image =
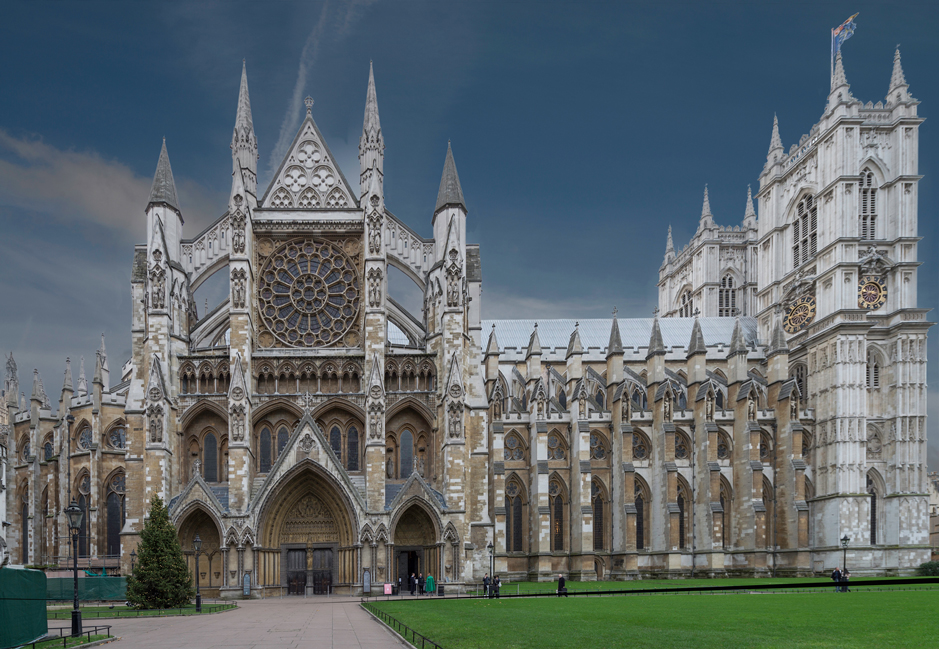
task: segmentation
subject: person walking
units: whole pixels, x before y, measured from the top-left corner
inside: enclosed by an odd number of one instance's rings
[[[409,578],[409,591],[411,596],[414,596],[417,583],[416,577],[412,572]]]
[[[559,574],[558,579],[558,583],[557,594],[559,598],[562,594],[567,597],[566,581],[562,574]]]
[[[426,590],[430,595],[434,595],[436,587],[435,581],[432,575],[430,573],[427,577],[425,582]]]
[[[849,588],[850,572],[846,567],[842,572],[841,578],[842,580],[842,592],[849,592],[850,590]]]
[[[489,594],[491,585],[491,581],[488,573],[486,573],[483,580],[484,589],[484,593],[488,598]]]
[[[841,583],[840,585],[842,574],[838,566],[833,571],[831,575],[831,579],[835,582],[835,592],[841,592]]]
[[[418,590],[418,596],[424,595],[424,591],[425,581],[422,572],[419,572],[417,580]]]
[[[493,578],[493,586],[496,599],[500,597],[501,578],[498,575]]]

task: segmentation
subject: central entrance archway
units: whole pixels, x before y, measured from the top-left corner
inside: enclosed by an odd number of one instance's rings
[[[292,595],[330,594],[337,588],[343,590],[354,583],[358,568],[354,543],[355,515],[349,499],[338,484],[318,465],[308,459],[282,477],[266,499],[260,518],[261,523],[259,579],[264,586],[276,586]]]

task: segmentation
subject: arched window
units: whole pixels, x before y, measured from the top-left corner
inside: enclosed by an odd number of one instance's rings
[[[646,460],[650,459],[650,446],[645,436],[634,432],[633,437],[633,460]]]
[[[635,529],[636,539],[636,549],[640,550],[645,548],[646,542],[646,524],[649,514],[648,509],[650,501],[648,493],[643,487],[641,480],[637,476],[634,479],[634,503],[636,511],[636,524]]]
[[[631,398],[634,408],[644,411],[648,409],[647,396],[645,390],[638,387],[633,392]]]
[[[281,454],[286,447],[289,439],[289,433],[288,429],[284,425],[278,430],[277,437],[277,457],[279,458]]]
[[[272,458],[272,435],[270,429],[266,426],[262,428],[259,439],[259,467],[258,469],[260,473],[267,473],[271,470]]]
[[[340,428],[337,426],[333,426],[330,432],[330,444],[332,449],[341,463],[342,455],[342,437]]]
[[[721,281],[719,292],[719,317],[734,317],[736,314],[736,293],[735,282],[732,275],[726,274]]]
[[[552,536],[552,551],[560,552],[564,550],[564,505],[561,493],[561,485],[556,481],[552,481],[549,486],[549,495],[552,505],[552,518],[551,522]]]
[[[722,548],[727,548],[730,544],[730,526],[731,514],[730,509],[731,505],[731,501],[729,484],[722,478],[720,486],[720,493],[719,498],[721,506],[721,544]]]
[[[602,390],[598,388],[595,395],[595,400],[600,408],[604,408],[604,396]]]
[[[566,459],[566,452],[563,443],[559,434],[553,431],[548,437],[547,443],[548,449],[548,460],[562,460]]]
[[[206,482],[218,482],[218,443],[216,435],[211,431],[204,436],[203,453],[203,476]]]
[[[347,432],[347,442],[346,467],[348,471],[359,471],[359,434],[356,426],[351,426]]]
[[[106,557],[119,557],[121,553],[120,538],[120,533],[125,521],[125,475],[122,471],[112,477],[108,484],[108,492],[106,500],[107,514],[107,537],[106,542],[107,548]]]
[[[511,479],[506,485],[505,497],[506,509],[506,550],[510,552],[519,552],[523,551],[522,541],[523,537],[522,527],[523,519],[521,495],[521,489],[517,481]]]
[[[871,388],[880,388],[880,369],[878,359],[876,355],[868,352],[866,370],[866,387]]]
[[[687,437],[683,433],[675,432],[675,458],[679,460],[689,460],[691,456],[691,446]]]
[[[790,376],[795,379],[798,389],[803,400],[807,399],[808,395],[807,388],[808,388],[807,379],[807,369],[805,363],[801,363],[795,366]]]
[[[505,438],[503,453],[503,459],[506,461],[523,461],[525,458],[525,451],[524,446],[518,435],[511,431]]]
[[[797,268],[817,254],[817,205],[813,196],[806,196],[798,204],[796,217],[792,225],[793,259],[793,269]]]
[[[604,550],[604,506],[601,489],[597,482],[593,481],[591,486],[591,490],[593,513],[593,532],[594,550]]]
[[[679,548],[683,549],[685,546],[685,517],[686,507],[684,489],[679,489],[677,502],[679,511]]]
[[[715,392],[715,401],[716,407],[722,410],[724,409],[724,396],[722,390],[717,389]]]
[[[874,482],[869,474],[867,477],[867,490],[870,495],[870,544],[874,546],[877,542],[877,496]]]
[[[116,449],[126,449],[126,430],[123,424],[115,425],[108,433],[107,438],[109,445]]]
[[[590,456],[592,460],[604,460],[607,456],[607,452],[603,439],[596,433],[591,433],[590,438]]]
[[[406,429],[401,433],[400,440],[399,462],[400,466],[400,478],[405,479],[409,477],[413,471],[414,448],[413,435],[410,431]]]
[[[77,503],[83,514],[81,526],[79,531],[78,546],[78,557],[89,557],[89,510],[90,488],[90,477],[86,472],[79,480],[79,497]]]
[[[859,232],[861,240],[873,240],[877,239],[877,227],[876,223],[877,215],[876,199],[877,189],[874,185],[874,175],[867,167],[862,171],[859,186]]]
[[[693,298],[690,290],[686,290],[680,295],[679,302],[679,317],[691,317],[694,309],[693,304]]]
[[[90,426],[85,426],[78,434],[76,438],[77,440],[77,445],[79,450],[87,450],[91,447],[93,440],[92,430]]]
[[[43,455],[45,461],[49,461],[55,455],[53,443],[51,439],[48,439],[43,446]]]

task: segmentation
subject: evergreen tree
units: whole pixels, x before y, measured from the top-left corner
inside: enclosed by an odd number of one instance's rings
[[[130,604],[139,609],[169,608],[187,605],[194,594],[192,579],[183,556],[176,529],[169,520],[168,509],[157,495],[152,501],[149,516],[141,533],[141,540],[137,549],[138,557],[132,574],[127,580],[127,598]]]

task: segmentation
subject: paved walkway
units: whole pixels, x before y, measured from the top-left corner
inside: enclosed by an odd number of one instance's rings
[[[102,620],[103,624],[112,624],[112,634],[122,637],[116,648],[165,649],[381,649],[408,647],[358,606],[358,601],[317,598],[293,598],[238,601],[239,609],[221,613],[199,616]]]

